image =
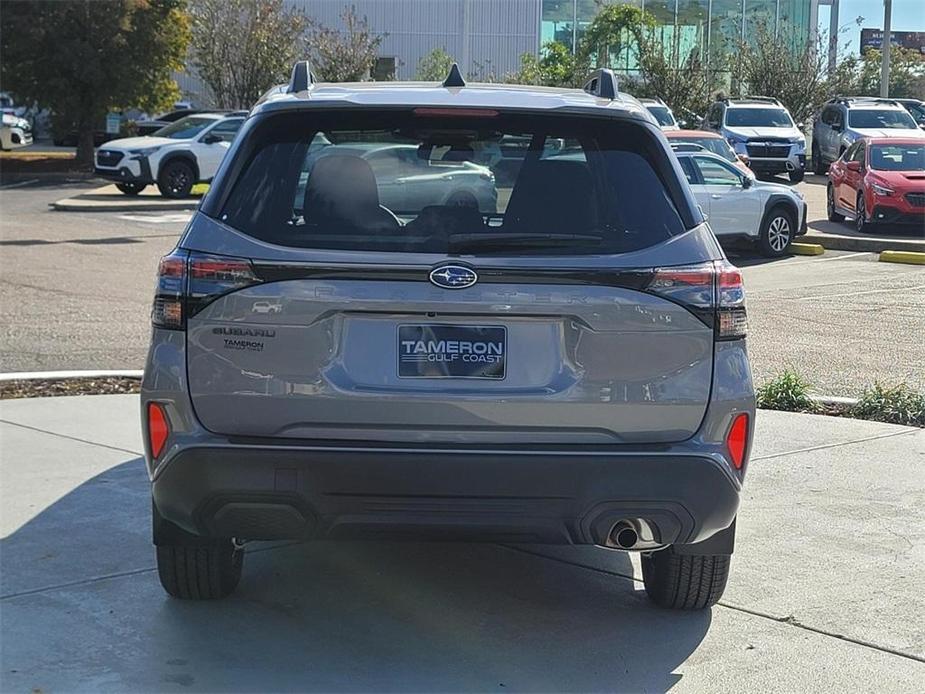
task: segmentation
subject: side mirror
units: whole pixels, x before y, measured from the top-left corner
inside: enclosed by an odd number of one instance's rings
[[[855,172],[859,172],[861,168],[860,162],[856,161],[848,161],[845,165],[846,169]]]
[[[224,141],[222,140],[224,139],[217,135],[213,134],[209,134],[204,137],[203,142],[209,145]]]
[[[753,181],[750,176],[743,176],[742,181],[742,188],[745,189],[752,187]]]

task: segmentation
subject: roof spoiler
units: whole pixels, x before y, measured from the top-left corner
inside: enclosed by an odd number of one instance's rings
[[[300,92],[310,90],[316,82],[316,78],[311,71],[309,60],[296,61],[293,66],[289,83],[286,91],[290,93]]]
[[[618,81],[614,72],[610,69],[602,68],[595,71],[583,87],[584,91],[600,98],[613,100],[618,97]]]

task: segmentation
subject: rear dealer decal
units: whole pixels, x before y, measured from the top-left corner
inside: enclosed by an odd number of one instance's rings
[[[505,377],[506,328],[497,326],[423,325],[399,325],[398,356],[400,377],[413,378],[477,378],[500,379]]]

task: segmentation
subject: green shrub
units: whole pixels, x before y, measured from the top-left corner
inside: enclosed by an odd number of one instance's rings
[[[771,380],[759,387],[757,393],[757,403],[759,408],[775,410],[802,412],[814,412],[818,409],[816,404],[811,398],[809,394],[810,385],[798,374],[791,370],[786,370]]]
[[[898,424],[925,427],[925,393],[917,392],[905,384],[888,387],[876,383],[871,387],[865,389],[856,406],[853,407],[850,413],[853,417]]]

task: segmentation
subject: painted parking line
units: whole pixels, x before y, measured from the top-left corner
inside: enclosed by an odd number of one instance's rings
[[[32,179],[13,183],[0,186],[0,190],[4,190],[9,189],[21,187],[35,183],[39,182],[39,179]]]
[[[171,213],[147,215],[143,214],[119,214],[117,218],[128,221],[156,224],[169,223],[186,223],[191,219],[192,213],[181,212],[183,213]]]

